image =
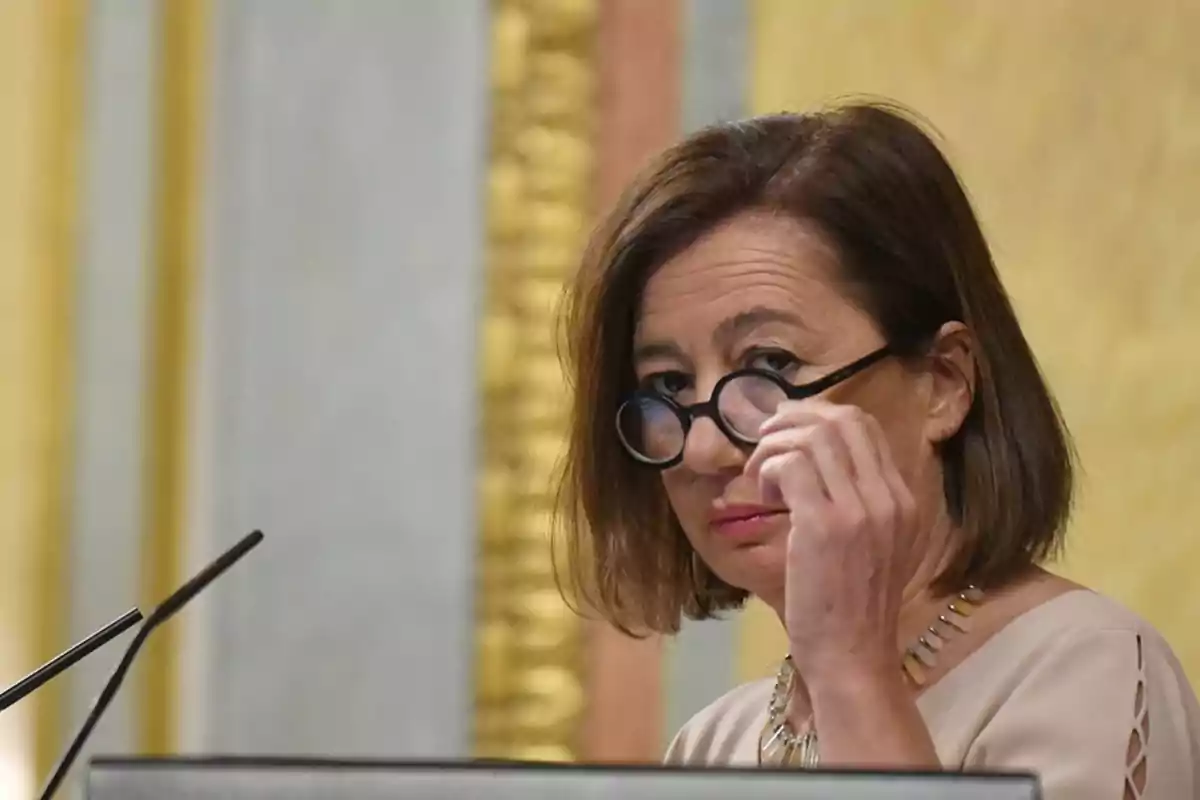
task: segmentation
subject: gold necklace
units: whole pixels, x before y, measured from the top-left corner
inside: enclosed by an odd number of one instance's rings
[[[795,689],[796,668],[789,654],[781,663],[767,710],[767,722],[759,736],[757,757],[759,766],[785,766],[812,769],[819,765],[818,737],[810,715],[802,733],[797,733],[787,718],[787,710]],[[972,584],[948,603],[944,611],[903,653],[900,666],[907,678],[917,687],[924,687],[930,670],[936,666],[938,655],[948,640],[958,633],[966,633],[970,628],[970,618],[983,599],[983,592]]]

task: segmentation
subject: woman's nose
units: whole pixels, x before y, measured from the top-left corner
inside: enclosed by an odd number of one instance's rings
[[[703,415],[695,419],[686,437],[681,465],[693,473],[701,475],[730,475],[740,473],[745,463],[746,457],[742,450],[731,441],[711,418]]]

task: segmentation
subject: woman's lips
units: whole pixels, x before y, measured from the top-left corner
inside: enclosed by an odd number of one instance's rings
[[[777,525],[780,517],[787,515],[788,510],[759,506],[728,506],[715,511],[711,517],[713,529],[723,535],[734,537],[748,537],[758,535]]]

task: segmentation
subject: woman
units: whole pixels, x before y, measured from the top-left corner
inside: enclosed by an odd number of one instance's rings
[[[574,423],[561,495],[576,580],[590,591],[589,602],[627,631],[676,632],[682,618],[707,619],[756,595],[776,611],[791,646],[777,678],[738,687],[692,718],[670,746],[667,762],[697,765],[741,764],[1037,771],[1048,800],[1200,798],[1200,709],[1177,660],[1156,630],[1119,605],[1038,566],[1059,552],[1072,497],[1072,452],[1067,432],[1017,322],[968,199],[935,143],[902,113],[882,106],[853,105],[815,114],[764,117],[704,130],[668,151],[630,190],[594,238],[570,298],[568,362],[575,386]]]

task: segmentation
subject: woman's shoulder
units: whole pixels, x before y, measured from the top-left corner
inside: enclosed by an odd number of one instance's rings
[[[1025,639],[1031,647],[1039,650],[1047,643],[1060,643],[1073,639],[1139,640],[1142,646],[1170,652],[1170,647],[1157,629],[1142,617],[1116,600],[1085,587],[1074,587],[1016,617],[996,637],[1006,639],[1005,644],[1011,647]]]
[[[665,759],[666,763],[695,765],[717,763],[737,763],[746,759],[746,753],[753,755],[755,751],[749,743],[756,744],[758,735],[766,720],[766,711],[775,683],[774,678],[766,678],[737,686],[698,712],[679,730],[667,751]]]
[[[957,673],[931,698],[925,710],[935,712],[946,731],[970,731],[952,760],[966,767],[1030,768],[1040,773],[1047,796],[1110,796],[1124,781],[1135,797],[1191,797],[1200,784],[1194,765],[1200,758],[1200,707],[1181,665],[1162,635],[1147,621],[1117,601],[1087,589],[1073,589],[1035,607],[1015,619]],[[945,750],[953,752],[953,736],[947,735]],[[969,721],[961,730],[954,723]]]
[[[1058,671],[1058,678],[1088,670],[1087,661],[1099,658],[1108,664],[1122,664],[1121,683],[1150,666],[1183,677],[1183,669],[1167,641],[1153,625],[1120,602],[1090,589],[1072,584],[1069,588],[1010,617],[941,681],[950,695],[965,680],[980,688],[987,685],[994,700],[1005,697],[1047,670]],[[933,691],[928,706],[938,705],[934,698],[948,693]]]

